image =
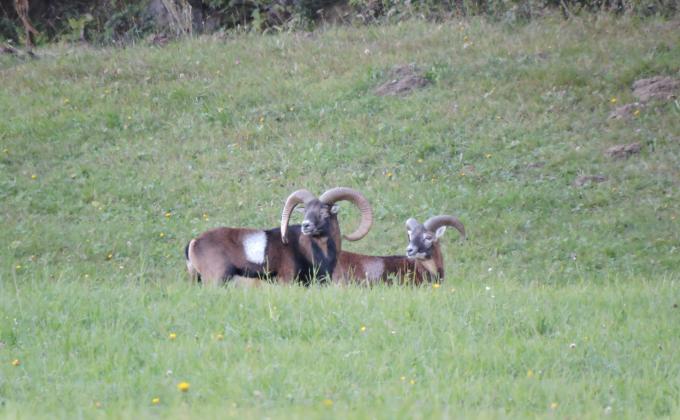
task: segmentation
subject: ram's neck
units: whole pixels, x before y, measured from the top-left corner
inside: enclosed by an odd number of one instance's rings
[[[341,235],[337,214],[332,214],[330,218],[330,226],[328,238],[333,241],[334,247],[338,254],[342,251],[341,242],[342,238]]]
[[[429,274],[433,276],[437,275],[438,271],[434,259],[427,259],[423,260],[420,260],[419,263]]]
[[[419,261],[420,265],[429,273],[431,277],[441,280],[444,276],[443,264],[443,260],[439,243],[435,243],[433,247],[432,255],[430,259],[422,260]]]

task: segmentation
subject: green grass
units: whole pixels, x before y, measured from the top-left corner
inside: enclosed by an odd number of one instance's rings
[[[262,289],[201,289],[177,282],[150,283],[56,280],[47,283],[40,279],[23,282],[15,292],[11,280],[0,290],[5,298],[2,335],[9,350],[7,356],[21,358],[19,368],[3,361],[0,391],[5,402],[2,413],[30,415],[94,416],[99,401],[103,415],[117,416],[210,414],[298,416],[350,415],[360,417],[505,416],[522,417],[555,413],[562,417],[601,416],[609,406],[613,415],[635,418],[677,414],[680,371],[676,350],[680,344],[678,332],[677,281],[660,279],[602,286],[583,283],[560,288],[537,283],[528,287],[511,281],[417,289],[380,287],[371,289],[269,287]],[[191,384],[188,394],[181,394],[175,387],[182,380]],[[158,396],[162,403],[154,408],[150,402]],[[331,408],[324,406],[326,398],[334,402]]]
[[[603,16],[566,22],[548,17],[517,28],[476,20],[328,29],[310,34],[244,35],[186,40],[162,48],[92,49],[55,46],[39,51],[40,60],[24,61],[0,55],[0,354],[0,416],[15,417],[188,417],[225,415],[253,417],[599,417],[610,411],[613,417],[680,416],[680,308],[680,228],[680,107],[677,102],[654,103],[630,121],[607,120],[613,106],[633,101],[630,85],[634,80],[659,74],[680,77],[680,38],[676,21],[612,19]],[[450,231],[442,240],[448,278],[440,288],[267,287],[253,290],[196,287],[186,283],[182,248],[192,236],[218,225],[276,227],[284,197],[301,186],[318,193],[338,184],[358,188],[370,199],[376,216],[371,233],[359,243],[343,243],[345,249],[376,254],[401,254],[406,246],[404,220],[454,213],[466,224],[470,239],[462,245]],[[395,64],[417,63],[434,83],[406,98],[377,97],[371,93]],[[602,154],[608,146],[641,141],[642,154],[615,162]],[[581,175],[606,174],[607,182],[576,188],[572,180]],[[345,205],[340,212],[343,231],[357,224],[357,211]],[[192,383],[188,394],[176,390],[180,380]]]

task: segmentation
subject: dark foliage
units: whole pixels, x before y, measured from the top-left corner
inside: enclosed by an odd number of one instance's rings
[[[414,16],[432,19],[441,19],[459,16],[484,15],[496,20],[527,21],[549,9],[559,9],[567,19],[574,14],[590,12],[603,12],[644,16],[660,14],[670,16],[678,12],[678,0],[148,0],[140,1],[118,0],[68,0],[62,1],[30,0],[30,19],[41,34],[37,42],[60,40],[91,42],[97,44],[126,43],[152,33],[175,36],[187,33],[211,32],[224,28],[245,27],[261,30],[309,27],[320,22],[339,22],[358,21],[366,23],[382,20],[397,20]],[[22,24],[14,8],[14,0],[0,0],[0,39],[22,42],[23,31]],[[190,14],[184,26],[178,23],[176,17],[167,8],[167,3]]]

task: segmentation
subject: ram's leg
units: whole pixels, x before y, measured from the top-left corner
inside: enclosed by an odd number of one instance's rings
[[[287,264],[283,264],[275,274],[276,279],[275,280],[279,283],[283,283],[288,284],[293,282],[296,278],[298,274],[296,267],[292,265]]]

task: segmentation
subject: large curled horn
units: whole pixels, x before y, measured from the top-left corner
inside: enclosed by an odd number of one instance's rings
[[[306,204],[310,201],[316,199],[316,196],[307,190],[303,189],[300,189],[289,195],[284,205],[282,213],[280,231],[281,229],[281,238],[283,243],[288,243],[287,232],[288,225],[291,213],[298,204]]]
[[[466,238],[466,234],[464,226],[457,217],[453,216],[445,215],[440,215],[438,216],[434,216],[425,221],[423,225],[428,231],[435,232],[440,226],[451,226],[457,229],[465,240]]]
[[[351,241],[356,241],[364,237],[369,231],[371,227],[373,219],[371,206],[367,199],[358,191],[350,188],[342,187],[336,187],[324,192],[319,198],[320,201],[327,204],[332,204],[338,201],[344,200],[349,201],[356,205],[359,209],[361,213],[361,221],[357,229],[351,235],[343,235],[344,238]]]

